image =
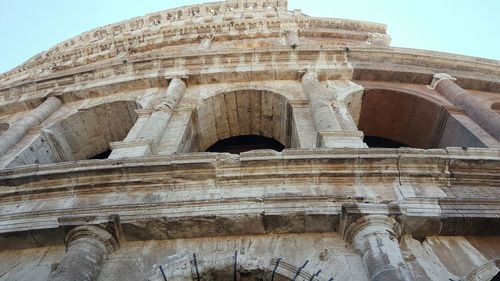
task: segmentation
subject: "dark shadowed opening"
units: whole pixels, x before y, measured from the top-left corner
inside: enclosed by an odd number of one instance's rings
[[[500,101],[499,103],[495,103],[491,105],[491,108],[495,111],[500,114]]]
[[[364,92],[358,128],[367,136],[381,138],[395,142],[391,146],[389,142],[383,142],[379,144],[367,145],[371,147],[399,147],[403,146],[426,149],[452,147],[487,147],[479,136],[481,131],[472,131],[469,124],[473,121],[466,116],[458,114],[452,114],[438,101],[425,94],[417,92],[410,93],[384,89],[368,89]]]
[[[272,274],[272,272],[268,270],[258,269],[254,269],[248,270],[243,268],[239,268],[236,273],[236,278],[234,278],[234,269],[226,267],[227,268],[211,268],[200,273],[199,281],[215,281],[228,280],[251,281],[263,281],[267,280],[282,281],[292,280],[278,273]]]
[[[494,276],[491,280],[492,281],[500,281],[500,272],[498,273],[496,273],[498,274]]]
[[[371,148],[393,148],[408,147],[408,145],[387,138],[372,136],[365,136],[364,138],[364,142]]]
[[[207,152],[220,152],[218,153],[226,152],[234,154],[238,154],[244,152],[252,150],[263,149],[270,149],[278,151],[281,151],[286,147],[279,142],[271,138],[261,136],[253,135],[246,135],[244,136],[239,136],[233,137],[218,141],[213,145],[207,149]]]
[[[93,156],[88,159],[107,159],[111,153],[113,151],[109,150],[107,150],[103,152]]]

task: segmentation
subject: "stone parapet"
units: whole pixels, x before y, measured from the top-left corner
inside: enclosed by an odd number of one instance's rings
[[[256,234],[275,231],[275,224],[260,225],[267,220],[279,222],[279,231],[292,232],[336,231],[366,213],[399,216],[405,232],[419,236],[444,234],[457,235],[494,233],[500,228],[498,201],[498,191],[490,185],[498,180],[500,155],[497,150],[485,149],[452,150],[336,149],[299,149],[278,153],[264,150],[245,153],[240,156],[206,153],[168,156],[140,157],[128,159],[37,165],[2,171],[0,176],[2,225],[0,231],[4,238],[15,232],[22,233],[35,229],[37,241],[44,241],[43,234],[59,227],[58,217],[85,214],[94,218],[95,223],[109,221],[110,216],[119,214],[127,239],[199,237],[215,235]],[[166,226],[166,232],[152,230],[148,227],[157,225],[154,220]],[[194,221],[203,222],[205,226],[195,231],[188,226]],[[17,203],[20,197],[30,199],[20,207]],[[461,210],[464,205],[471,211],[465,218]],[[138,228],[146,231],[139,236],[136,232]],[[216,227],[221,223],[228,226],[223,229]],[[255,228],[238,227],[256,224]],[[264,189],[262,185],[270,185],[273,189]],[[488,229],[481,227],[488,220]],[[71,204],[78,204],[78,208],[73,208]],[[73,202],[65,205],[60,202]]]

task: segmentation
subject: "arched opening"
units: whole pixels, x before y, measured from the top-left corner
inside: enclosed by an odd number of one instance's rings
[[[107,159],[111,153],[112,151],[113,150],[109,149],[105,151],[91,157],[88,159]]]
[[[272,277],[274,281],[287,281],[292,280],[278,273],[275,273],[274,276],[270,270],[258,269],[248,269],[238,268],[236,274],[236,280],[243,281],[258,281],[271,280]],[[224,268],[211,268],[200,273],[200,281],[211,281],[230,280],[234,280],[234,268],[230,267]]]
[[[44,164],[67,161],[90,159],[106,159],[110,152],[110,142],[123,140],[136,121],[137,115],[134,111],[139,107],[135,101],[115,101],[80,110],[64,119],[47,128],[43,128],[41,134],[37,138],[32,140],[28,146],[20,153],[16,157],[7,167],[13,167],[31,164]]]
[[[66,160],[97,159],[103,159],[110,150],[109,143],[123,140],[136,121],[137,117],[135,111],[138,107],[135,101],[116,101],[81,110],[62,121],[56,124],[49,129],[63,149]]]
[[[427,99],[414,95],[395,91],[374,89],[365,91],[362,102],[360,119],[358,127],[363,131],[365,135],[370,136],[376,140],[386,140],[394,144],[405,144],[411,147],[428,149],[437,146],[435,138],[439,131],[442,122],[443,108],[439,105]]]
[[[386,147],[391,148],[406,147],[421,148],[425,149],[451,147],[482,147],[486,146],[477,134],[471,131],[470,127],[472,122],[467,116],[459,114],[450,114],[444,105],[423,94],[413,93],[384,89],[367,89],[363,96],[359,123],[358,128],[364,132],[369,147]]]
[[[367,136],[365,135],[363,140],[369,147],[376,148],[393,148],[408,147],[408,145],[392,140],[387,138],[372,136]]]
[[[261,136],[251,135],[246,135],[244,136],[240,136],[232,137],[222,140],[221,140],[214,144],[205,151],[210,152],[225,152],[234,154],[238,154],[244,152],[252,150],[263,149],[271,149],[280,152],[285,148],[284,145],[274,139]]]
[[[293,119],[292,108],[285,96],[268,91],[267,90],[241,90],[217,94],[208,98],[193,112],[190,122],[181,142],[179,153],[212,151],[237,153],[255,149],[272,149],[280,151],[284,148],[289,148],[298,143],[295,123]]]

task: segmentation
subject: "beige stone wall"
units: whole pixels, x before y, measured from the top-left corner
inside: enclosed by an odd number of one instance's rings
[[[196,254],[201,280],[232,280],[234,253],[238,251],[238,281],[268,279],[276,266],[276,280],[416,280],[489,280],[498,272],[500,220],[500,155],[499,124],[500,62],[421,50],[391,48],[385,25],[358,21],[309,17],[299,10],[287,11],[287,0],[230,1],[188,6],[155,13],[92,30],[61,43],[0,77],[0,280],[79,280],[80,276],[93,280],[162,280],[160,264],[169,280],[197,280],[192,254]],[[236,154],[203,152],[222,139],[244,135],[259,135],[275,139],[285,146],[285,151],[257,150]],[[409,148],[369,148],[365,136],[391,139]],[[92,160],[88,158],[110,150],[108,159]]]
[[[307,278],[321,270],[317,280],[367,280],[359,254],[348,244],[335,234],[271,234],[252,236],[237,236],[161,241],[140,241],[123,243],[120,249],[108,259],[97,280],[162,280],[160,264],[164,270],[168,280],[196,280],[196,272],[193,255],[196,254],[198,270],[203,280],[211,280],[209,276],[224,276],[232,279],[235,251],[237,251],[237,267],[241,274],[259,269],[265,272],[263,276],[269,277],[276,265],[276,259],[283,258],[275,273],[292,278],[297,269],[309,260],[302,272],[301,278]],[[427,237],[422,243],[408,236],[404,236],[401,242],[401,247],[404,257],[416,279],[425,281],[456,280],[467,280],[461,277],[473,277],[473,271],[493,260],[498,260],[498,238],[489,237],[437,236]],[[64,246],[52,246],[23,250],[13,250],[0,252],[1,264],[0,272],[1,280],[45,280],[51,269],[56,267],[64,253]],[[499,270],[494,268],[486,268],[474,277],[493,275]],[[489,280],[487,279],[466,279],[470,280]]]

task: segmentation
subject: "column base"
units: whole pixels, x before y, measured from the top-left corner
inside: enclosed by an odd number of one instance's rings
[[[363,132],[359,131],[334,131],[332,132],[318,132],[317,137],[317,147],[320,148],[369,148],[363,141]]]
[[[158,155],[155,143],[152,139],[141,139],[139,140],[128,141],[114,142],[110,143],[110,145],[112,152],[108,158],[109,159],[114,159],[134,157],[144,156],[151,155]]]

